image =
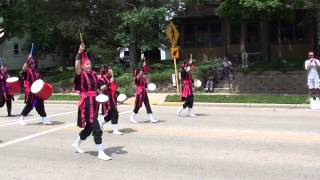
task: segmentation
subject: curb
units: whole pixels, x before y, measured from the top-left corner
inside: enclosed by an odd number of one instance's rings
[[[201,107],[217,107],[236,108],[269,108],[288,109],[310,109],[310,105],[306,104],[267,104],[247,103],[202,103],[196,102],[195,105]],[[184,103],[182,102],[159,102],[161,103],[154,104],[152,105],[161,106],[180,106]],[[76,104],[79,102],[77,101],[45,101],[46,104]],[[16,103],[24,103],[24,101],[22,100],[15,100]],[[122,105],[133,105],[129,103],[122,103],[124,104],[119,104]]]
[[[242,108],[270,108],[289,109],[310,109],[310,105],[304,104],[267,104],[249,103],[193,103],[197,106],[202,107],[229,107]],[[178,106],[183,104],[183,102],[164,102],[157,105],[164,106]]]

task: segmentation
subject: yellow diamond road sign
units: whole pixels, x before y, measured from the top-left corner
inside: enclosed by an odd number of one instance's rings
[[[173,47],[175,47],[176,46],[179,39],[179,32],[176,27],[176,25],[171,22],[170,23],[167,28],[166,33],[167,37],[170,41]]]

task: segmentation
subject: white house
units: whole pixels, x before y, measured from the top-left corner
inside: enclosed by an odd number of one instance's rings
[[[4,42],[0,44],[0,58],[2,58],[7,65],[9,70],[16,70],[21,69],[28,56],[28,53],[24,53],[21,49],[22,49],[22,45],[24,41],[25,40],[14,37],[9,40],[5,40]],[[44,56],[43,56],[38,59],[39,67],[40,68],[44,68],[57,66],[62,64],[62,58],[60,55],[56,54],[49,54]]]

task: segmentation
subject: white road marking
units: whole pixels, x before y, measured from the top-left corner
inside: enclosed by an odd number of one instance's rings
[[[48,118],[53,117],[64,115],[69,114],[76,112],[78,111],[69,111],[71,112],[67,112],[55,114],[47,116]],[[1,124],[0,127],[3,127],[15,124],[18,124],[18,119],[21,117],[17,116],[17,119],[15,121],[4,124]],[[27,122],[38,120],[42,119],[40,118],[42,117],[36,117],[38,118],[34,118],[25,120]]]
[[[0,148],[5,147],[9,145],[15,144],[20,142],[35,138],[36,137],[42,136],[47,134],[61,130],[67,128],[71,127],[76,125],[76,123],[72,123],[64,126],[59,127],[44,131],[34,134],[24,137],[9,141],[2,144],[0,144]],[[55,115],[55,116],[67,114],[75,112],[78,112],[76,111],[71,111],[71,112],[56,114]],[[132,110],[128,111],[118,113],[120,114],[126,114],[132,112]],[[51,117],[54,116],[53,114]],[[38,117],[37,119],[39,119]]]
[[[36,137],[48,134],[56,131],[70,127],[76,125],[76,123],[71,123],[73,124],[69,124],[61,127],[54,128],[46,131],[44,131],[34,134],[24,137],[20,138],[10,141],[6,142],[7,143],[0,144],[0,148],[13,144],[28,140]]]

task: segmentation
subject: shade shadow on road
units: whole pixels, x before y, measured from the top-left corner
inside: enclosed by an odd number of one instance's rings
[[[117,147],[113,147],[105,148],[104,151],[107,155],[111,156],[113,154],[126,154],[129,152],[124,150],[123,151],[124,146],[115,146]],[[85,153],[92,155],[93,156],[97,156],[98,154],[98,152],[96,151],[89,151]]]
[[[48,126],[54,126],[64,124],[66,124],[66,122],[54,121],[50,121],[54,124],[50,125],[45,125]],[[29,123],[26,125],[32,125],[30,126],[37,125],[43,125],[40,119],[39,122],[33,123]]]
[[[137,130],[130,128],[122,128],[124,129],[120,129],[118,130],[126,134],[137,132]],[[106,132],[110,133],[113,133],[113,130],[109,130]]]
[[[146,121],[138,121],[138,123],[151,123],[149,120],[144,120]],[[162,120],[158,120],[158,122],[154,123],[151,124],[154,124],[159,123],[163,123],[167,121]]]

